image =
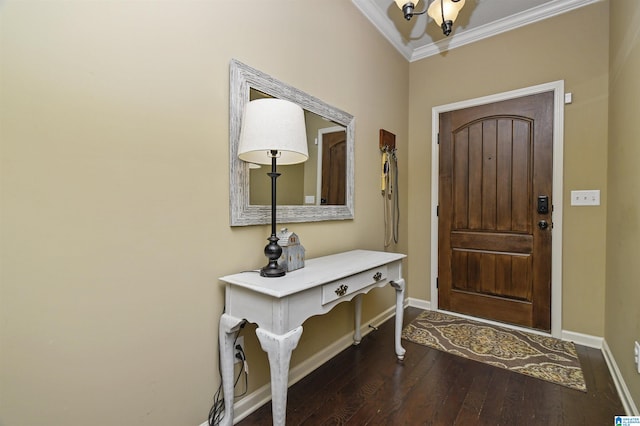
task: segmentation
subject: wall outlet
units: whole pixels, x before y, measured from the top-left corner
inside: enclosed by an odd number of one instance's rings
[[[234,364],[236,363],[240,363],[243,361],[244,343],[244,336],[239,336],[236,340],[234,346]],[[242,353],[238,348],[237,350],[237,346],[240,346],[242,349]]]
[[[636,365],[637,372],[640,374],[640,344],[637,340],[634,343],[634,361]]]

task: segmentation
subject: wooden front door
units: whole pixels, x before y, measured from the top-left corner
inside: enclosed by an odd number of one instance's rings
[[[327,133],[323,134],[322,151],[322,171],[321,194],[321,204],[326,205],[345,205],[346,181],[346,130],[340,130],[335,132]]]
[[[549,331],[551,327],[551,243],[553,119],[553,91],[440,114],[438,241],[438,308],[484,318]]]

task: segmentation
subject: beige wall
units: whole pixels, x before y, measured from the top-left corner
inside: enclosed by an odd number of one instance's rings
[[[409,223],[410,234],[409,249],[411,260],[409,271],[410,296],[429,300],[430,255],[431,155],[431,115],[432,107],[559,80],[565,80],[565,91],[573,93],[573,103],[565,107],[564,156],[564,200],[554,200],[564,203],[564,227],[553,232],[563,232],[563,329],[599,336],[604,333],[605,252],[606,200],[608,37],[608,3],[599,3],[413,63],[410,69],[410,105],[409,136],[410,140]],[[598,207],[570,207],[569,191],[573,189],[601,189],[602,205]]]
[[[611,68],[609,73],[608,3],[601,3],[409,65],[348,1],[170,1],[160,2],[6,1],[0,5],[0,175],[2,216],[0,223],[0,424],[112,424],[197,425],[204,421],[217,385],[217,319],[223,308],[223,290],[216,277],[262,265],[268,226],[233,228],[228,226],[228,68],[231,57],[242,61],[356,116],[356,217],[354,221],[291,225],[312,257],[355,248],[382,249],[383,216],[379,189],[378,131],[381,127],[396,133],[400,159],[401,219],[400,245],[391,249],[410,254],[405,272],[411,297],[429,300],[431,107],[564,78],[575,102],[565,108],[565,180],[563,329],[606,337],[636,401],[640,399],[630,355],[632,341],[640,339],[637,284],[638,222],[637,119],[638,40],[628,28],[638,28],[639,5],[629,0],[612,5]],[[353,313],[345,303],[326,316],[309,320],[291,364],[295,365],[350,331]],[[268,382],[267,357],[259,350],[250,325],[245,332],[251,367],[250,392]],[[567,202],[570,189],[602,189],[602,207],[572,208]],[[378,290],[365,297],[365,321],[392,305],[392,290]]]
[[[263,264],[268,226],[229,228],[228,96],[229,60],[234,57],[356,116],[355,220],[292,225],[311,257],[357,248],[383,249],[383,215],[379,185],[378,129],[384,128],[397,134],[401,167],[407,164],[408,64],[350,2],[344,0],[312,1],[188,1],[136,2],[106,1],[8,1],[1,3],[0,90],[2,196],[0,318],[0,424],[8,426],[45,423],[49,425],[199,425],[205,420],[219,381],[217,365],[217,324],[223,309],[223,288],[217,277]],[[352,330],[352,315],[348,305],[341,305],[326,317],[309,320],[293,361],[293,366]],[[249,330],[245,333],[251,366],[250,391],[268,382],[267,361]],[[364,321],[393,305],[392,289],[379,289],[366,296]],[[402,205],[401,244],[394,251],[407,251],[407,204]],[[401,187],[406,188],[407,174],[403,172]]]
[[[640,157],[640,82],[638,78],[640,74],[640,3],[634,0],[617,0],[611,2],[609,106],[608,190],[607,235],[607,281],[605,323],[605,337],[637,408],[640,408],[640,378],[633,363],[633,341],[640,341],[640,264],[638,260],[640,252],[640,169],[637,164]]]

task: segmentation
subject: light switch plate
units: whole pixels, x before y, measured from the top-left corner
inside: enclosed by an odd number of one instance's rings
[[[600,190],[577,190],[575,191],[571,191],[571,206],[596,206],[600,205]]]

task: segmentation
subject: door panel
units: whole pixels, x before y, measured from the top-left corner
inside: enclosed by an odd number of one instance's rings
[[[326,205],[345,205],[346,183],[346,131],[341,130],[336,132],[325,133],[323,137],[322,151],[322,172],[321,195],[321,204]]]
[[[541,219],[551,223],[551,211],[543,215],[535,210],[537,196],[550,196],[552,187],[552,160],[553,92],[539,94],[440,114],[439,245],[439,306],[443,309],[550,331],[551,227],[542,230],[537,224]]]

